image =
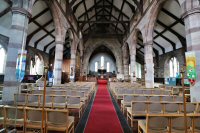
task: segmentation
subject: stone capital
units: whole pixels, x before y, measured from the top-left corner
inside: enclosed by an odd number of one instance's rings
[[[200,7],[196,7],[196,8],[191,9],[184,12],[182,16],[183,19],[187,18],[188,16],[196,13],[200,13]]]
[[[28,16],[28,18],[31,18],[32,17],[31,13],[27,10],[23,8],[17,7],[12,7],[11,9],[12,13],[16,13],[23,14]]]

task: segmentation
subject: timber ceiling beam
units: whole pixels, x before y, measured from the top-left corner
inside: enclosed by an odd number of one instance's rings
[[[122,15],[129,20],[130,19],[125,13],[121,12],[120,8],[119,10],[113,3],[113,6],[112,5],[113,9],[114,9],[120,13],[120,11]],[[112,2],[108,1],[109,0],[106,0],[107,3],[112,4]]]
[[[186,39],[181,35],[171,28],[170,28],[166,25],[160,21],[158,20],[157,19],[157,23],[165,28],[176,36],[181,42],[184,47],[186,47]]]
[[[12,1],[10,0],[3,0],[10,5],[11,7],[12,5]]]
[[[1,12],[0,13],[0,18],[6,14],[11,10],[11,7],[10,6],[8,7]]]
[[[122,25],[125,31],[129,28],[130,22],[128,24],[128,28],[123,22]],[[111,18],[114,18],[117,22],[118,20],[115,16],[111,14]],[[105,11],[109,13],[109,11],[105,10]]]
[[[40,38],[36,41],[35,40],[34,47],[35,48],[37,48],[38,43],[44,39],[55,31],[55,29],[54,29],[50,31],[48,31],[50,32],[46,34]],[[54,38],[55,40],[55,37]]]
[[[96,6],[100,3],[101,3],[101,0],[99,1],[94,5],[88,9],[86,10],[88,11],[86,11],[79,16],[78,19],[78,20],[82,18],[83,17],[89,13],[87,12],[93,11],[91,10],[95,9]]]
[[[86,5],[85,0],[83,0],[84,8],[85,8],[85,12],[87,12],[86,14],[87,18],[88,21],[89,19],[89,15],[87,11],[87,9]],[[88,24],[89,24],[90,31],[91,30],[91,26],[89,22]]]
[[[165,51],[165,48],[164,48],[158,43],[154,41],[152,42],[156,45],[160,48],[161,48],[161,49],[164,55]]]
[[[158,31],[154,30],[154,32],[164,39],[168,42],[170,43],[173,48],[174,51],[176,48],[176,44],[172,41],[166,37],[162,34],[161,35]]]
[[[44,27],[38,23],[38,22],[33,20],[33,23],[37,25],[39,28],[43,30],[53,38],[55,38],[54,35],[53,35],[46,29],[44,28],[46,27]]]
[[[37,29],[27,36],[27,42],[26,40],[27,43],[26,44],[28,45],[33,36],[41,30],[43,29],[39,28]],[[47,26],[53,22],[53,19],[52,19],[43,25],[42,26],[42,27],[46,27]]]
[[[44,50],[42,51],[46,52],[47,48],[56,41],[54,40],[48,43],[48,44],[44,46]]]
[[[34,20],[38,18],[44,14],[48,11],[49,11],[49,8],[47,8],[45,9],[38,14],[33,17],[29,19],[29,24],[34,21]]]
[[[124,6],[126,0],[123,0],[120,11],[119,15],[117,19],[119,22],[122,12],[123,14],[123,10]],[[115,27],[115,30],[118,25],[118,22]],[[122,19],[123,21],[123,16]]]

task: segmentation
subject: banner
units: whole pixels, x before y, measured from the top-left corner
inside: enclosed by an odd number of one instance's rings
[[[191,85],[194,86],[196,82],[197,78],[197,74],[196,61],[196,56],[195,52],[191,52],[193,51],[189,52],[186,52],[185,56],[186,54],[186,70],[188,79]]]
[[[26,60],[27,52],[26,50],[20,50],[19,49],[18,54],[16,65],[16,77],[17,81],[21,82],[23,79],[25,75]]]
[[[200,76],[198,75],[200,72],[200,51],[189,51],[191,52],[186,52],[186,65],[187,77],[190,84],[190,98],[191,102],[200,102]]]

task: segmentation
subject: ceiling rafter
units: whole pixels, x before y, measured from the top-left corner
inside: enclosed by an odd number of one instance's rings
[[[56,30],[54,29],[50,31],[48,31],[50,32],[46,34],[40,38],[36,41],[35,40],[34,47],[35,48],[37,48],[38,43],[48,36]],[[54,38],[55,40],[55,37]]]
[[[165,48],[163,47],[158,43],[154,41],[152,42],[159,47],[159,49],[160,47],[164,55],[165,52]]]
[[[117,19],[119,22],[122,12],[124,11],[122,11],[126,0],[123,0],[120,11],[119,15]],[[115,27],[115,30],[118,25],[118,22]],[[123,21],[123,16],[122,19]],[[125,31],[126,31],[126,30],[125,29]]]
[[[7,3],[11,6],[12,5],[12,1],[10,0],[5,0],[3,1]]]
[[[38,18],[44,14],[48,11],[49,11],[49,8],[47,8],[45,9],[38,14],[33,17],[29,19],[29,24],[34,21],[34,20]]]
[[[72,0],[69,4],[70,7],[72,7],[75,3],[77,0]],[[67,2],[69,2],[68,0]]]
[[[125,31],[126,30],[129,28],[125,28],[127,27],[126,26],[123,22],[122,25]],[[111,17],[115,19],[116,20],[118,20],[116,17],[111,14]],[[105,10],[105,11],[109,13],[109,11]],[[128,27],[129,27],[130,23],[128,23]]]
[[[42,51],[46,52],[47,48],[53,43],[56,41],[54,40],[48,43],[48,44],[44,46],[44,50]]]
[[[131,9],[134,14],[136,11],[135,6],[133,6],[130,2],[126,0],[126,2]]]
[[[33,23],[37,25],[37,26],[43,30],[53,38],[54,38],[54,34],[53,36],[50,32],[49,34],[49,31],[44,28],[46,27],[44,27],[37,22],[38,21],[33,20]]]
[[[1,12],[0,13],[0,17],[1,17],[7,14],[11,9],[11,7],[9,6],[6,8]]]
[[[95,7],[95,13],[96,15],[97,14],[97,10],[96,6]],[[94,4],[96,5],[97,3],[97,2],[98,1],[94,0]],[[97,21],[97,16],[95,15],[96,19]]]
[[[82,18],[84,16],[88,14],[88,12],[93,11],[91,10],[95,9],[96,6],[100,3],[102,2],[100,1],[97,2],[97,3],[88,9],[86,10],[88,11],[86,11],[79,16],[78,19],[78,20]]]
[[[112,7],[117,11],[120,12],[120,8],[119,10],[113,3]],[[130,19],[126,14],[122,12],[122,15],[129,20]],[[107,3],[112,4],[110,1],[106,0]]]
[[[112,16],[113,3],[115,1],[112,0],[110,6],[111,4],[111,6],[109,14],[110,15],[109,20],[111,20]]]
[[[85,10],[87,13],[86,12],[87,20],[89,20],[89,14],[88,14],[86,5],[85,0],[82,0],[85,2],[83,2]],[[91,31],[91,27],[90,23],[88,23],[90,28]]]
[[[166,14],[174,19],[183,25],[184,25],[184,23],[182,19],[183,18],[179,18],[167,10],[163,8],[160,10],[162,11]]]
[[[27,41],[26,41],[27,43],[28,45],[33,36],[41,30],[43,29],[39,28],[37,29],[27,36]],[[42,26],[42,27],[46,27],[47,26],[53,22],[53,19],[51,19],[51,20],[47,22],[43,25]]]
[[[162,34],[161,34],[156,30],[154,28],[154,32],[164,39],[170,43],[173,48],[174,51],[176,48],[176,44],[172,41],[166,37]]]
[[[100,10],[94,15],[89,18],[89,21],[95,17],[101,12],[104,10],[102,9]],[[80,25],[80,29],[84,28],[83,27],[86,23],[87,22],[83,23]],[[80,21],[77,22],[80,23]]]
[[[79,6],[82,4],[83,0],[80,1],[80,2],[76,4],[73,8],[73,13],[75,13]]]
[[[157,19],[157,23],[164,27],[165,28],[169,30],[167,31],[169,31],[175,35],[176,37],[177,35],[177,37],[181,42],[184,47],[186,47],[186,39],[181,35],[174,30],[170,28],[166,25],[160,21],[158,20]]]

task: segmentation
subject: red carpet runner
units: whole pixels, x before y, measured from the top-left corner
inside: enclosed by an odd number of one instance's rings
[[[85,133],[123,133],[123,131],[119,120],[117,116],[115,109],[111,100],[111,98],[107,89],[107,84],[106,86],[107,80],[106,82],[101,80],[102,81],[98,81],[99,86],[96,95],[88,121],[85,129]]]

